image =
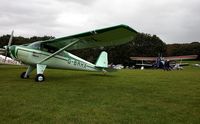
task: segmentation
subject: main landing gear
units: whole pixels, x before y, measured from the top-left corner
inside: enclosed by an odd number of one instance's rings
[[[46,79],[45,78],[43,74],[37,74],[35,78],[35,81],[38,82],[42,82]]]
[[[23,73],[19,76],[23,79],[25,79],[29,78],[30,73],[36,68],[37,69],[37,74],[35,78],[35,81],[38,82],[42,82],[46,79],[45,78],[43,74],[46,67],[46,65],[37,64],[37,66],[36,67],[34,66],[29,66],[26,72],[21,72]]]
[[[43,74],[37,74],[35,78],[35,81],[38,82],[42,82],[46,79],[45,78]],[[19,76],[23,79],[28,79],[29,77],[29,75],[25,76],[26,74],[26,72],[21,72],[23,73]]]
[[[22,79],[26,79],[29,78],[29,75],[26,75],[26,72],[22,72],[20,76]]]

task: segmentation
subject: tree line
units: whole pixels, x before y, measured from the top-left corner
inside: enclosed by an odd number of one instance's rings
[[[164,56],[169,56],[186,55],[190,55],[194,54],[196,55],[200,55],[200,42],[196,42],[181,44],[167,44],[161,40],[158,36],[144,33],[138,33],[133,41],[131,41],[126,44],[125,44],[118,46],[113,46],[102,48],[95,48],[85,49],[68,51],[82,58],[94,63],[98,57],[101,51],[104,50],[108,52],[109,58],[109,63],[118,64],[129,65],[133,65],[133,61],[129,59],[132,56],[158,56],[158,54],[162,54]],[[34,36],[29,38],[25,38],[20,36],[13,38],[13,42],[12,44],[18,45],[31,43],[37,41],[41,41],[55,38],[56,37],[50,36],[46,36],[40,37]],[[7,45],[10,37],[10,35],[4,35],[0,37],[0,46],[1,48],[6,45]]]

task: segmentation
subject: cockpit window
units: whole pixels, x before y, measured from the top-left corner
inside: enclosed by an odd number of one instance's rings
[[[44,43],[37,42],[35,43],[29,44],[28,47],[34,49],[39,50],[50,53],[54,53],[59,50],[58,48],[48,45]],[[62,56],[66,56],[66,54],[64,51],[58,54],[58,55]]]
[[[41,50],[46,52],[53,53],[57,51],[58,49],[59,51],[59,49],[52,46],[50,46],[46,44],[41,44]]]
[[[36,43],[32,43],[28,45],[28,47],[33,49],[40,50],[41,44],[42,43],[34,42]]]

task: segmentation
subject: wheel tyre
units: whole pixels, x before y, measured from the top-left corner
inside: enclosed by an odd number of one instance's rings
[[[26,79],[29,78],[29,74],[26,78],[25,76],[26,72],[22,72],[20,76],[22,79]]]
[[[43,74],[37,74],[36,78],[35,79],[36,82],[42,82],[46,79],[45,78]]]

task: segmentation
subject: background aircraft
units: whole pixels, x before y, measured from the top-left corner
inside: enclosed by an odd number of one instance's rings
[[[46,68],[69,69],[74,70],[97,71],[101,71],[105,72],[108,67],[108,63],[107,52],[103,51],[100,55],[95,64],[93,64],[74,55],[66,51],[71,50],[89,48],[102,48],[107,46],[111,46],[120,45],[131,41],[136,37],[137,32],[131,28],[125,25],[120,25],[116,26],[92,31],[80,34],[59,38],[42,41],[38,41],[30,44],[20,45],[11,45],[12,40],[13,36],[13,31],[7,46],[4,46],[4,49],[0,49],[1,53],[4,53],[7,57],[8,53],[12,58],[22,62],[24,64],[28,65],[28,69],[20,75],[24,79],[28,78],[32,71],[36,68],[37,74],[35,79],[37,82],[41,82],[45,80],[45,78],[43,74]]]
[[[141,61],[143,63],[137,63],[136,66],[141,66],[141,69],[144,69],[144,67],[149,67],[160,68],[164,69],[165,67],[165,63],[167,62],[170,64],[167,66],[171,66],[169,68],[173,69],[177,69],[179,68],[181,69],[180,65],[181,66],[188,65],[188,63],[182,63],[182,60],[188,60],[197,59],[198,55],[187,55],[183,56],[178,56],[162,57],[158,56],[160,57],[130,57],[131,60],[137,61]],[[181,61],[179,62],[181,63],[176,63],[177,60]]]

